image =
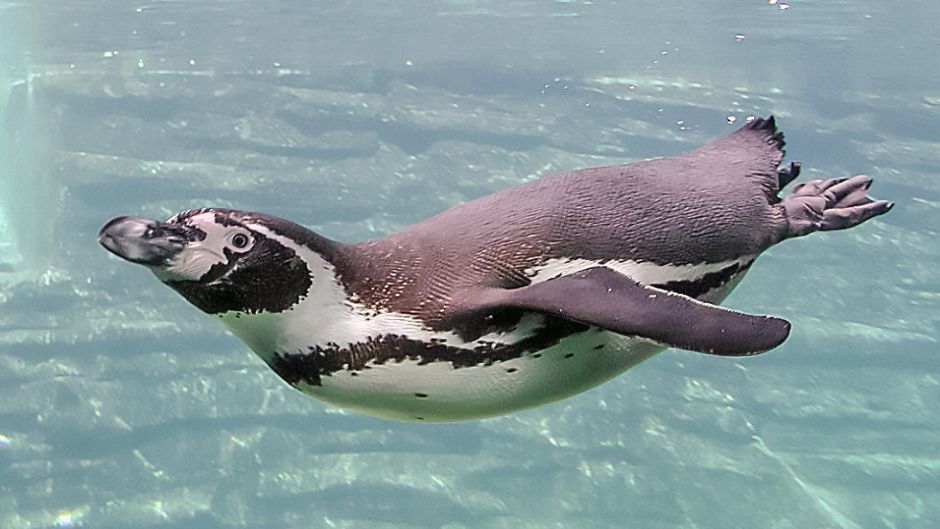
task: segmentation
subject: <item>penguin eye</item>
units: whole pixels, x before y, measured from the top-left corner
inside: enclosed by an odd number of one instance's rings
[[[232,237],[231,242],[234,247],[239,249],[243,249],[248,246],[250,241],[247,235],[241,233],[237,233]]]

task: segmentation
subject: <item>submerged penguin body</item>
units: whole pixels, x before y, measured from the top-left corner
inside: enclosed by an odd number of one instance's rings
[[[755,120],[732,134],[685,155],[619,166],[588,169],[549,176],[469,202],[384,238],[349,245],[328,240],[294,223],[264,214],[221,209],[203,209],[181,213],[162,223],[119,216],[101,228],[100,242],[113,253],[151,268],[158,277],[204,311],[219,318],[289,384],[321,400],[369,414],[405,420],[454,421],[498,415],[564,398],[602,383],[669,346],[722,355],[751,355],[773,348],[786,338],[790,324],[777,318],[744,314],[718,306],[763,250],[785,239],[817,231],[848,228],[887,211],[892,204],[867,198],[868,177],[806,182],[782,200],[777,193],[800,172],[797,163],[781,169],[783,138],[771,118]]]

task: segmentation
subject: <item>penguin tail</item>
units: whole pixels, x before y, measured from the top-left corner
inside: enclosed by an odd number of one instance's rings
[[[786,153],[785,148],[786,143],[784,133],[778,129],[775,117],[770,114],[766,117],[755,117],[731,134],[707,145],[700,150],[713,157],[720,163],[732,163],[739,167],[745,159],[744,173],[748,181],[758,184],[771,205],[780,202],[779,192],[799,175],[801,164],[796,162],[781,166]]]
[[[774,115],[770,114],[765,118],[755,117],[736,132],[756,135],[779,152],[778,164],[786,155],[786,143],[784,133],[778,129]],[[801,169],[801,162],[792,162],[785,166],[778,167],[776,173],[776,187],[774,195],[783,189],[799,176]]]

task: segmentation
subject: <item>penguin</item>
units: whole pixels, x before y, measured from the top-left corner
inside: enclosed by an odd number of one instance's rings
[[[161,222],[123,216],[108,221],[98,233],[101,246],[123,259],[144,266],[200,310],[219,319],[284,381],[300,391],[331,404],[371,415],[407,421],[450,422],[497,416],[563,399],[599,385],[669,347],[722,356],[748,356],[770,350],[786,340],[791,326],[784,318],[749,314],[719,306],[764,250],[782,241],[816,232],[850,228],[889,211],[894,204],[866,196],[872,180],[866,176],[803,182],[782,198],[779,193],[801,172],[799,163],[784,164],[784,138],[772,117],[755,118],[736,131],[686,154],[622,165],[581,169],[542,177],[457,206],[386,237],[355,243],[336,242],[289,221],[262,213],[216,208],[188,210]]]

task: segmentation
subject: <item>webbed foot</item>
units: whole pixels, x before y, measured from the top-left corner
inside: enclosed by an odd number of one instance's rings
[[[782,202],[788,221],[788,230],[787,237],[797,237],[817,231],[837,230],[850,228],[889,211],[895,205],[889,201],[873,199],[865,194],[872,182],[871,177],[861,175],[841,179],[813,180],[797,185],[791,194],[784,198]]]

